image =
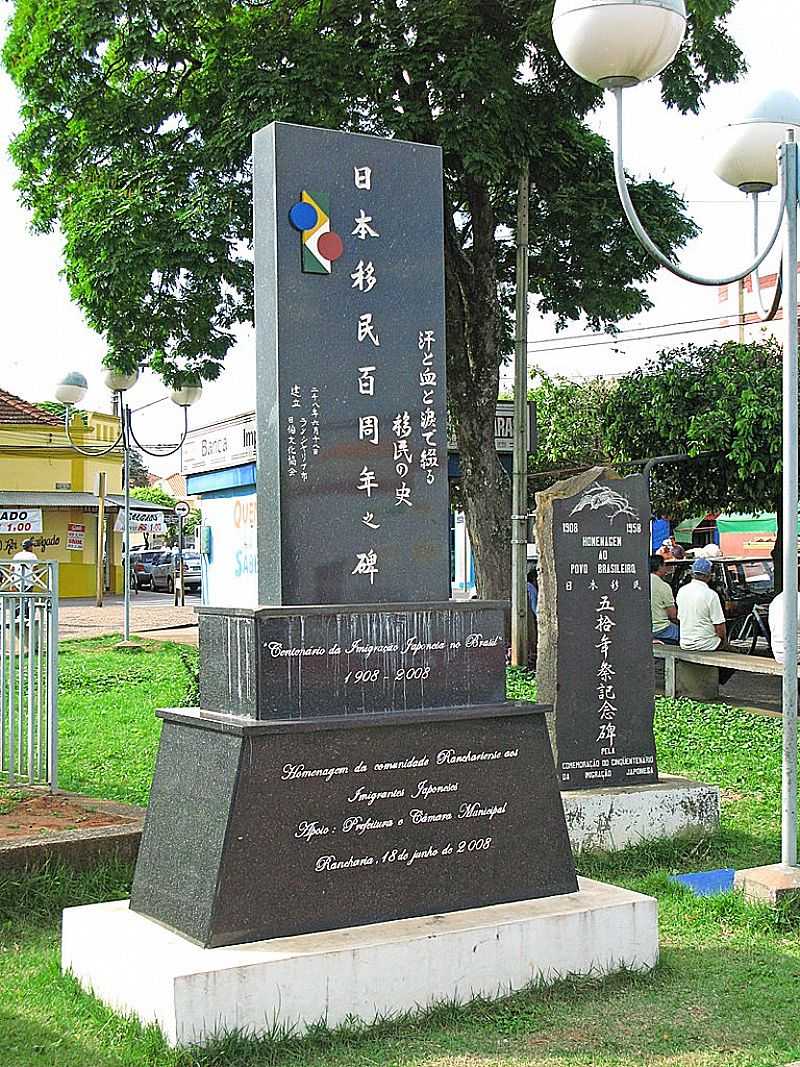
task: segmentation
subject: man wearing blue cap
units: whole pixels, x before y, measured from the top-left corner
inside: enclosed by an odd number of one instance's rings
[[[692,565],[692,580],[679,591],[677,597],[678,614],[680,619],[680,648],[690,651],[711,651],[721,649],[726,641],[726,629],[724,613],[719,597],[709,586],[712,570],[712,561],[706,558],[695,559]]]

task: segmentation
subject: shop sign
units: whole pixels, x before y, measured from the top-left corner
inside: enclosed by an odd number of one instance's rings
[[[256,426],[255,415],[251,414],[229,422],[188,432],[182,451],[182,471],[184,475],[227,468],[254,462],[256,458]]]
[[[141,532],[151,534],[162,534],[166,532],[167,528],[162,512],[150,510],[130,508],[130,532]],[[122,532],[124,529],[125,511],[119,510],[114,528],[115,532]]]
[[[84,524],[74,523],[68,523],[67,528],[67,538],[66,547],[68,551],[82,551],[84,547],[85,541],[86,528]]]
[[[42,509],[4,508],[0,510],[0,534],[17,534],[42,533]]]
[[[514,405],[513,401],[497,401],[494,424],[495,447],[496,453],[513,453],[513,427]],[[536,452],[537,442],[536,417],[535,404],[529,400],[527,410],[527,429],[528,453]],[[458,451],[454,428],[448,423],[448,450],[453,453]]]

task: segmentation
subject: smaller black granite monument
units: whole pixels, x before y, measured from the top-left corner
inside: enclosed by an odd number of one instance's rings
[[[649,547],[650,513],[647,480],[639,475],[622,478],[605,468],[595,468],[537,495],[537,533],[540,583],[538,673],[540,699],[554,706],[556,766],[562,790],[642,785],[658,782],[653,728],[654,687],[649,596]]]
[[[258,549],[261,608],[200,608],[200,709],[161,711],[164,727],[130,906],[206,947],[226,945],[575,892],[578,887],[542,706],[505,701],[505,603],[449,601],[445,411],[442,166],[439,148],[275,123],[254,138],[258,389]]]

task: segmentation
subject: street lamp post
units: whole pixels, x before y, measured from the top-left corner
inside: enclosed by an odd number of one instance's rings
[[[184,423],[180,441],[176,446],[163,450],[153,451],[142,445],[136,437],[133,430],[131,409],[125,402],[124,395],[138,381],[138,371],[127,374],[108,369],[105,376],[105,383],[108,389],[117,396],[120,415],[120,432],[114,443],[102,448],[86,448],[79,445],[73,440],[71,432],[71,417],[73,407],[80,404],[88,391],[87,379],[79,372],[71,372],[62,379],[55,391],[56,399],[65,406],[65,432],[71,447],[82,455],[97,458],[107,455],[121,447],[123,456],[124,500],[123,539],[124,571],[124,606],[123,643],[128,644],[130,640],[130,453],[134,444],[140,450],[151,456],[159,458],[175,454],[182,447],[188,432],[188,408],[200,398],[203,389],[198,380],[194,379],[171,390],[170,397],[175,404],[183,409]],[[99,542],[97,548],[98,554],[103,550]]]
[[[775,245],[783,228],[783,283],[785,334],[783,365],[783,618],[786,654],[783,675],[782,867],[745,872],[740,884],[754,894],[776,899],[783,890],[800,888],[800,870],[797,866],[797,666],[798,612],[797,531],[798,495],[798,291],[797,286],[798,220],[798,146],[794,137],[800,130],[800,100],[788,93],[773,93],[750,116],[721,130],[715,140],[715,171],[719,177],[752,198],[754,207],[755,259],[746,269],[722,278],[706,278],[684,270],[654,244],[637,215],[625,179],[623,147],[623,90],[655,77],[672,62],[684,39],[687,17],[684,0],[556,0],[552,23],[556,45],[569,66],[585,79],[614,93],[617,112],[616,139],[614,149],[616,183],[626,217],[641,244],[659,264],[685,281],[708,286],[734,284],[753,274],[760,304],[761,298],[758,268]],[[758,197],[776,186],[780,189],[778,220],[764,250],[758,251]],[[775,317],[779,302],[777,295],[771,309],[760,316],[764,322]]]
[[[528,387],[527,343],[529,228],[529,165],[526,159],[520,174],[518,192],[515,330],[516,335],[513,433],[512,522],[512,585],[511,592],[512,612],[511,665],[524,666],[528,664],[528,596],[526,575],[527,553],[528,485],[528,450],[527,427]]]

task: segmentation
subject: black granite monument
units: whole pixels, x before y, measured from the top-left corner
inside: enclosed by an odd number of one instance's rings
[[[647,480],[639,475],[622,478],[601,467],[557,484],[537,496],[537,533],[540,587],[538,673],[539,697],[554,705],[556,765],[562,790],[640,785],[658,782],[653,726],[654,690],[649,593],[649,552],[650,510]]]
[[[572,892],[577,884],[542,706],[504,701],[506,604],[449,601],[448,559],[441,152],[429,146],[273,123],[254,138],[257,367],[259,609],[200,608],[200,709],[165,709],[161,744],[130,906],[206,946],[219,946]]]

